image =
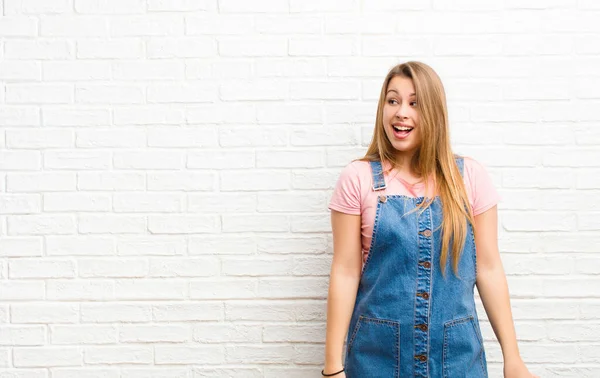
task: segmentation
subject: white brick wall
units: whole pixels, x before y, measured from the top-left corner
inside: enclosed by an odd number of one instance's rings
[[[412,59],[425,61],[436,69],[446,86],[455,151],[473,156],[486,165],[504,199],[500,207],[500,246],[509,282],[521,353],[533,371],[544,377],[600,377],[600,189],[600,8],[594,0],[513,1],[279,0],[5,0],[0,3],[0,378],[84,378],[317,377],[323,361],[327,284],[332,248],[327,204],[341,167],[362,154],[370,139],[377,97],[384,74],[394,63]],[[502,376],[501,353],[481,305],[479,307],[492,378]]]

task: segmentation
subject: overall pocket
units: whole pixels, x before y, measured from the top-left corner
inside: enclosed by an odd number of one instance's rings
[[[473,316],[469,316],[446,322],[444,325],[443,368],[444,378],[452,378],[465,377],[474,378],[487,377],[487,373],[484,362],[484,351],[482,338]]]
[[[400,326],[399,322],[388,320],[365,317],[361,315],[358,320],[355,326],[349,342],[348,347],[345,366],[347,378],[395,378],[399,377]]]

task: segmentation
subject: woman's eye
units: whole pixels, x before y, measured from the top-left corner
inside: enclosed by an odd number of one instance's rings
[[[395,99],[391,99],[389,100],[388,101],[389,104],[392,104],[397,101]]]
[[[414,102],[411,102],[411,104],[415,104],[415,105],[412,106],[416,106],[416,105],[416,101],[412,101]]]

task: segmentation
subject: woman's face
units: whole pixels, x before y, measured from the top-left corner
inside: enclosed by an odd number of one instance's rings
[[[400,156],[404,158],[410,158],[420,145],[421,139],[421,135],[418,122],[419,118],[416,101],[415,92],[412,79],[396,76],[390,81],[386,91],[386,96],[383,111],[383,123],[385,132],[389,140]]]

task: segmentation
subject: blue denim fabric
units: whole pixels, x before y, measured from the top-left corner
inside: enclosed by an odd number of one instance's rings
[[[459,264],[459,278],[453,273],[451,255],[446,266],[446,278],[442,276],[440,266],[442,209],[440,198],[436,197],[428,209],[409,212],[426,198],[400,195],[380,195],[378,202],[370,251],[362,273],[348,334],[345,361],[346,374],[348,378],[436,377],[453,378],[465,377],[472,378],[487,377],[487,362],[474,300],[474,290],[476,275],[476,255],[473,231],[469,223],[466,241]],[[373,177],[373,190],[380,190],[386,187],[380,162],[371,162]],[[462,176],[464,169],[464,160],[458,156],[456,160]]]

